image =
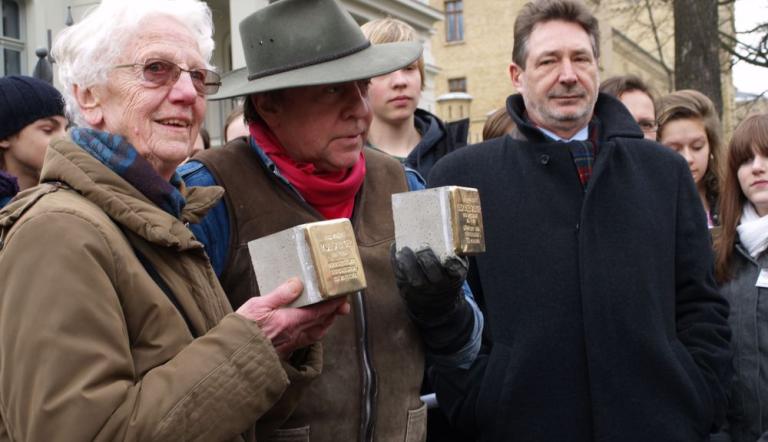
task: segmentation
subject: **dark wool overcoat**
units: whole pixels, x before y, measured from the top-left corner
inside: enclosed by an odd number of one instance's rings
[[[484,304],[487,321],[487,349],[470,370],[433,372],[439,403],[455,424],[486,441],[638,441],[704,441],[715,424],[723,419],[726,402],[725,392],[732,372],[727,302],[718,294],[712,272],[713,264],[705,215],[685,160],[672,150],[642,139],[642,133],[620,101],[600,94],[592,124],[597,126],[598,152],[589,184],[583,189],[567,144],[552,141],[525,121],[523,99],[518,95],[508,98],[508,108],[519,133],[455,151],[437,163],[430,176],[429,186],[460,185],[479,189],[484,220],[487,251],[473,259],[472,289]]]

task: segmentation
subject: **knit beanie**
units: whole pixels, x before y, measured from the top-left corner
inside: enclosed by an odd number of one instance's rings
[[[46,82],[32,77],[22,76],[7,76],[0,78],[0,140],[6,139],[20,132],[27,126],[40,119],[55,116],[64,116],[64,100],[59,91]]]

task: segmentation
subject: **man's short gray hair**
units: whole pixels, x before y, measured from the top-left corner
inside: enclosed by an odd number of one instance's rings
[[[53,46],[52,53],[58,67],[58,77],[64,87],[62,92],[66,102],[67,113],[77,124],[86,125],[80,113],[73,89],[74,84],[84,88],[106,83],[108,74],[121,53],[141,29],[142,22],[147,18],[166,16],[177,20],[186,27],[197,42],[200,53],[206,64],[210,62],[214,46],[212,37],[213,27],[211,12],[206,3],[198,0],[104,0],[88,13],[83,19],[60,33]]]
[[[512,59],[515,64],[524,69],[528,50],[527,45],[531,34],[537,24],[555,20],[575,23],[582,27],[589,37],[592,45],[594,58],[599,58],[600,52],[600,45],[599,25],[598,21],[583,2],[576,0],[532,0],[524,5],[515,22],[513,34],[514,38]]]

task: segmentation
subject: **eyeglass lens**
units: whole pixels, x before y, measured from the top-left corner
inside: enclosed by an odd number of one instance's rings
[[[175,64],[164,60],[149,60],[143,67],[143,78],[147,81],[157,85],[162,86],[177,81],[180,76],[182,71],[188,72],[196,91],[201,94],[213,94],[218,91],[220,78],[218,74],[212,71],[205,69],[196,69],[186,70]]]
[[[652,132],[657,130],[657,124],[655,121],[643,120],[639,120],[638,124],[644,132]]]

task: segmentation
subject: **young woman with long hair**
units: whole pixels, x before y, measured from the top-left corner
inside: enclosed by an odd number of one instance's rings
[[[732,330],[735,374],[730,397],[727,430],[733,442],[765,440],[768,436],[768,386],[763,368],[768,362],[768,320],[768,305],[765,301],[768,289],[768,114],[758,114],[746,118],[734,132],[727,155],[725,173],[720,195],[721,232],[715,238],[716,274],[722,293],[729,301],[731,308],[729,320]]]

